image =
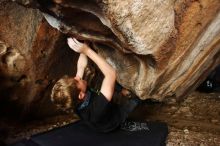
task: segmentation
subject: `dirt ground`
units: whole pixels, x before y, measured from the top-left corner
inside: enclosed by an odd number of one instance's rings
[[[146,103],[140,106],[135,110],[131,116],[132,118],[145,120],[158,121],[162,121],[167,123],[169,127],[169,134],[167,140],[167,146],[219,146],[220,144],[220,93],[204,93],[194,92],[182,101],[178,103],[173,99],[170,100],[163,103]],[[5,119],[1,119],[0,124],[0,145],[3,145],[3,143],[12,143],[21,139],[30,137],[32,135],[48,131],[74,122],[77,118],[71,114],[62,115],[42,120],[38,120],[23,124],[18,124],[12,121]]]
[[[219,146],[220,144],[220,93],[208,93],[210,94],[204,93],[195,92],[190,95],[182,102],[178,103],[174,100],[169,101],[165,103],[154,104],[150,105],[146,105],[140,108],[134,115],[143,114],[141,115],[146,115],[145,119],[155,121],[163,121],[167,123],[169,127],[169,134],[167,140],[167,146],[209,146]]]

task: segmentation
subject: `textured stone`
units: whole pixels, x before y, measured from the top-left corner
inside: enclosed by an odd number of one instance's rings
[[[28,9],[11,2],[2,2],[0,5],[0,57],[0,95],[1,93],[0,102],[1,106],[0,111],[4,113],[4,108],[8,110],[8,114],[11,112],[24,115],[31,112],[32,115],[41,112],[41,114],[51,113],[51,111],[56,111],[51,103],[49,99],[51,84],[55,82],[59,78],[65,74],[73,74],[75,69],[74,65],[69,65],[70,62],[74,62],[75,54],[67,48],[66,39],[60,32],[50,27],[43,17],[40,11],[33,9]]]
[[[198,1],[184,0],[160,0],[156,1],[144,0],[129,0],[125,1],[111,0],[72,1],[62,0],[50,0],[46,1],[42,0],[28,0],[24,1],[20,0],[13,0],[27,7],[31,7],[40,9],[49,24],[56,28],[64,34],[73,36],[79,39],[91,42],[91,46],[95,49],[116,69],[118,74],[117,81],[125,87],[129,89],[142,99],[153,98],[158,100],[162,100],[168,98],[174,98],[178,99],[185,96],[196,88],[220,62],[220,5],[219,0],[202,0]],[[25,48],[19,51],[27,52]],[[26,18],[22,17],[23,22]]]

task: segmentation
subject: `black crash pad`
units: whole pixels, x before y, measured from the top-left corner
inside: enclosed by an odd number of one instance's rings
[[[168,136],[168,129],[166,124],[165,123],[155,122],[146,122],[148,127],[148,130],[136,131],[128,131],[120,129],[114,131],[109,133],[98,133],[93,131],[84,124],[84,123],[80,121],[75,123],[74,123],[67,126],[50,131],[42,134],[36,135],[32,137],[28,140],[24,140],[18,143],[13,145],[14,146],[161,146],[165,145],[167,134]]]

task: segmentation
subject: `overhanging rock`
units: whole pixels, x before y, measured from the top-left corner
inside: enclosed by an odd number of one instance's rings
[[[167,97],[171,97],[178,98],[186,95],[200,84],[214,67],[220,63],[220,4],[218,0],[202,0],[198,1],[182,0],[159,0],[155,1],[147,0],[128,0],[124,1],[114,0],[90,0],[86,1],[74,0],[69,1],[67,0],[13,0],[27,7],[31,7],[39,9],[43,12],[45,17],[51,25],[67,35],[70,35],[82,40],[88,40],[93,43],[93,47],[117,70],[118,76],[117,81],[125,87],[131,90],[142,99],[153,98],[158,100],[162,100]]]

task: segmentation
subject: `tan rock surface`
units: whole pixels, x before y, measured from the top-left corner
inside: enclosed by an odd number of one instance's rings
[[[170,97],[179,99],[194,90],[205,78],[215,66],[219,64],[220,60],[219,54],[220,50],[220,5],[219,0],[202,0],[198,1],[182,0],[173,1],[173,0],[158,1],[142,0],[132,0],[124,1],[114,0],[89,1],[86,3],[82,1],[68,1],[64,0],[44,1],[26,0],[28,1],[14,0],[27,7],[39,8],[42,11],[49,24],[66,34],[74,36],[80,39],[90,41],[97,50],[115,67],[118,73],[118,82],[132,91],[142,99],[153,98],[159,100]]]
[[[25,115],[28,113],[35,114],[42,113],[53,114],[51,109],[55,110],[53,106],[50,102],[49,97],[52,84],[59,78],[65,74],[73,74],[74,70],[74,65],[69,65],[70,62],[74,61],[74,53],[67,48],[66,39],[60,32],[50,27],[38,10],[28,9],[11,2],[1,2],[0,5],[0,57],[0,95],[1,93],[0,102],[1,106],[0,110],[1,114],[15,114],[16,116]],[[6,109],[7,113],[4,112]]]

